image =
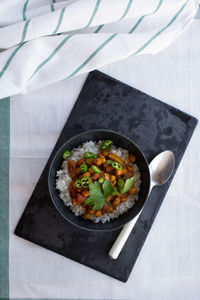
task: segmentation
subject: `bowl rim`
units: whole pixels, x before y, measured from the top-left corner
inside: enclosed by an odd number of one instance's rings
[[[140,149],[137,144],[130,139],[130,138],[125,135],[115,131],[106,129],[91,129],[93,130],[89,130],[83,131],[77,134],[66,140],[59,148],[53,156],[52,161],[51,159],[50,165],[48,171],[48,190],[52,201],[56,209],[63,218],[75,226],[81,229],[94,232],[102,232],[118,230],[119,229],[126,225],[127,223],[136,218],[143,208],[149,195],[151,178],[150,173],[149,164],[144,154]],[[142,206],[136,215],[131,219],[127,221],[121,225],[115,226],[114,228],[102,229],[94,229],[85,227],[75,223],[65,216],[60,210],[57,206],[54,200],[51,189],[51,183],[50,176],[52,168],[57,157],[59,153],[63,147],[66,143],[70,143],[73,139],[75,139],[84,134],[90,134],[100,132],[98,131],[119,135],[123,138],[127,139],[130,142],[137,148],[142,155],[147,167],[148,173],[148,179],[149,177],[148,183],[147,194],[144,202]],[[70,208],[66,206],[66,210]],[[76,216],[79,217],[83,217],[81,216]]]

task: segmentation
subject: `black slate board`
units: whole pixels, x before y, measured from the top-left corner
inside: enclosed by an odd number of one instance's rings
[[[108,275],[122,281],[126,282],[148,234],[173,177],[168,183],[161,187],[154,188],[144,209],[118,259],[113,261],[108,255],[109,250],[121,230],[110,232],[92,232],[80,229],[69,223],[58,213],[53,204],[48,193],[47,176],[50,163],[54,154],[65,141],[76,134],[86,130],[104,128],[119,132],[131,138],[141,149],[149,162],[160,152],[168,149],[174,152],[176,160],[174,175],[184,153],[198,121],[193,117],[148,95],[106,75],[98,71],[90,73],[49,159],[31,197],[15,230],[15,234],[21,237]]]

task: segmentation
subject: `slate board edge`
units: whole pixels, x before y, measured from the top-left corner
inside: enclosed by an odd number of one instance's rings
[[[192,120],[193,124],[192,124],[190,124],[190,134],[188,137],[187,145],[188,145],[190,141],[195,129],[198,122],[198,120],[194,117],[170,105],[169,105],[142,92],[143,94],[147,95],[149,97],[154,101],[159,102],[165,105],[180,113],[185,115]],[[90,81],[96,74],[102,75],[107,77],[111,80],[124,85],[128,87],[128,88],[132,88],[132,87],[116,79],[115,79],[108,75],[98,71],[94,71],[91,73],[89,73],[88,77],[87,77],[85,82],[77,99],[82,96],[85,92]],[[158,212],[167,192],[167,191],[169,187],[169,183],[164,196],[163,199],[160,203],[151,219],[151,223],[148,231],[138,247],[138,250],[136,258],[133,265],[132,265],[131,269],[133,268],[140,252],[148,235],[151,228]],[[56,145],[59,145],[59,140],[63,130],[68,120],[66,120],[66,122],[57,141],[47,162],[44,169],[47,167],[48,163],[51,159],[51,158],[54,154],[55,150],[58,146]],[[125,283],[128,279],[130,274],[129,272],[129,275],[123,280],[116,277],[112,275],[111,277],[115,278]],[[75,258],[71,258],[73,260],[86,266],[94,269],[94,268],[84,263],[80,262],[76,259]],[[14,232],[17,235],[23,238],[18,231],[18,228],[19,222]],[[179,163],[180,163],[182,159],[187,148],[187,146],[180,156]],[[179,164],[178,164],[172,178],[171,178],[170,182],[172,181],[177,169],[178,169]],[[33,240],[30,239],[28,240],[40,246],[38,243]],[[76,101],[72,109],[72,110],[78,105],[77,101]],[[47,247],[49,246],[44,245],[43,247],[47,248],[48,250],[53,251]],[[102,271],[101,269],[100,273],[101,272],[109,276],[109,275]],[[42,173],[38,181],[41,179],[43,172]],[[26,209],[25,207],[25,209],[22,215],[23,215]],[[68,257],[70,260],[70,255]],[[136,90],[140,92],[139,90],[135,89]],[[32,198],[32,194],[31,197],[29,198]],[[193,125],[192,129],[191,127]]]

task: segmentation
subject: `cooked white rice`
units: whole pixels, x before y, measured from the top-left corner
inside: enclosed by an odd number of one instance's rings
[[[56,187],[59,191],[59,197],[63,200],[64,204],[72,210],[76,216],[80,216],[84,214],[84,210],[81,205],[73,206],[72,201],[68,188],[71,181],[71,178],[68,172],[67,161],[63,161],[61,168],[57,173]],[[137,194],[129,196],[125,202],[123,202],[116,207],[113,212],[104,214],[98,217],[94,215],[91,216],[91,220],[92,220],[96,223],[100,222],[104,223],[113,219],[117,218],[119,215],[123,214],[134,205],[135,201],[137,201],[141,182],[140,177],[140,173],[137,164],[134,164],[134,184],[137,190]],[[93,152],[94,154],[98,154],[100,150],[100,146],[102,141],[97,142],[89,141],[84,143],[77,148],[72,150],[71,153],[70,158],[76,161],[83,158],[83,154],[86,152]],[[120,147],[111,146],[110,153],[115,153],[124,160],[128,159],[128,151]]]

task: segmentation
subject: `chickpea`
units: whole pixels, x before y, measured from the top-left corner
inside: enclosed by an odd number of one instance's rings
[[[102,153],[98,153],[97,156],[99,158],[105,158],[105,157]]]
[[[109,180],[110,178],[108,173],[106,173],[104,174],[105,180]]]
[[[84,215],[85,219],[91,219],[91,214],[87,213]]]
[[[95,211],[93,209],[89,209],[88,213],[90,214],[94,214]]]
[[[113,207],[109,206],[109,208],[107,210],[108,214],[109,213],[113,211]]]
[[[106,163],[106,159],[104,155],[100,153],[96,156],[98,156],[98,158],[100,158],[102,162],[103,163],[101,164]]]
[[[115,175],[117,176],[121,176],[123,173],[123,169],[119,170],[115,170]]]
[[[97,210],[95,213],[96,218],[97,217],[101,216],[102,213],[101,210]]]
[[[84,197],[88,197],[90,195],[89,190],[85,189],[86,190],[83,190],[82,194]]]
[[[134,155],[130,154],[129,155],[128,157],[130,162],[133,163],[136,161],[136,157]]]
[[[116,176],[112,175],[110,175],[110,181],[112,185],[116,185]]]
[[[84,176],[86,176],[90,177],[91,173],[89,172],[87,172],[82,175]]]
[[[123,196],[121,199],[121,202],[126,202],[127,198],[128,197]]]
[[[98,173],[94,173],[91,177],[91,179],[95,181],[96,180],[99,178],[99,174]]]
[[[98,166],[99,166],[104,163],[106,162],[105,156],[104,158],[99,158],[99,157],[95,159],[94,160],[94,164]]]
[[[135,186],[133,186],[128,192],[129,195],[133,195],[137,193],[137,190]]]
[[[102,151],[102,154],[106,157],[111,153],[109,151],[105,149],[105,150]]]
[[[74,199],[73,197],[72,202],[75,207],[77,204],[77,202],[75,198]]]
[[[115,207],[120,204],[121,199],[119,198],[121,197],[115,197],[114,201],[112,203],[113,206]]]
[[[90,159],[85,159],[85,160],[87,164],[87,165],[91,166],[93,163],[93,158],[88,158]]]
[[[88,173],[89,171],[91,175],[93,172],[92,168],[90,167],[88,170]]]

